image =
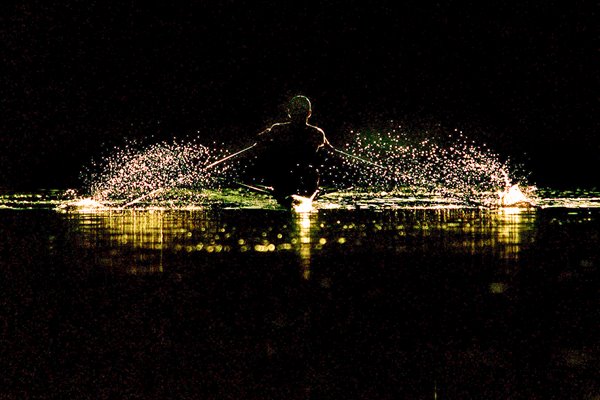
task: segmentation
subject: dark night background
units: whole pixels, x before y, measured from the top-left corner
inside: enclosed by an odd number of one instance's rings
[[[392,118],[416,129],[439,124],[448,129],[460,129],[479,143],[486,143],[502,155],[524,163],[534,183],[559,187],[598,186],[598,39],[593,25],[598,11],[577,0],[561,6],[557,1],[521,2],[446,2],[432,5],[420,1],[408,2],[324,1],[320,3],[258,1],[248,5],[232,1],[200,2],[196,4],[152,6],[140,1],[106,2],[84,1],[29,1],[0,7],[0,59],[3,66],[0,78],[0,188],[25,189],[77,186],[80,169],[93,158],[132,137],[151,141],[200,135],[202,141],[241,142],[283,115],[282,105],[293,94],[304,93],[314,101],[314,122],[325,129],[334,144],[342,144],[350,129],[382,126]]]

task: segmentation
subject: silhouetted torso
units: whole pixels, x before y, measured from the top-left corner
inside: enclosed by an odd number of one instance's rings
[[[279,123],[259,134],[260,144],[265,150],[274,165],[289,167],[290,166],[310,164],[314,163],[318,149],[325,144],[325,137],[324,133],[320,128],[304,123],[286,122],[288,123]]]
[[[293,121],[284,123],[278,123],[259,134],[259,141],[255,157],[253,171],[253,179],[260,180],[267,185],[271,186],[282,195],[299,194],[305,196],[310,196],[317,190],[319,181],[318,165],[318,150],[327,143],[324,132],[319,128],[303,122]]]

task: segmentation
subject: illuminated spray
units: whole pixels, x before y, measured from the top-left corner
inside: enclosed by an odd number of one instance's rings
[[[524,205],[527,199],[513,183],[510,177],[513,172],[508,161],[501,161],[497,154],[468,140],[461,134],[445,136],[442,141],[432,135],[416,139],[407,132],[398,128],[383,132],[362,132],[354,134],[354,140],[341,149],[331,148],[337,157],[330,156],[324,163],[322,170],[322,185],[343,192],[384,192],[392,194],[404,193],[427,196],[431,194],[456,199],[470,205],[497,206],[507,206],[512,198]],[[88,186],[93,200],[101,202],[117,201],[122,207],[145,201],[164,200],[168,194],[167,188],[194,188],[185,194],[191,198],[178,201],[202,202],[202,189],[218,189],[222,187],[235,186],[236,178],[244,168],[244,163],[235,158],[237,154],[250,150],[254,145],[234,153],[193,142],[172,141],[155,144],[140,149],[132,144],[119,148],[92,168],[94,172],[88,174]],[[518,189],[522,196],[516,195]]]
[[[128,202],[121,207],[125,208],[135,204],[147,198],[155,195],[185,183],[188,177],[184,175],[185,176],[181,176],[176,180],[159,187],[148,193],[140,196]],[[208,164],[200,165],[196,165],[197,171],[194,173],[204,175],[210,172],[209,170],[233,158],[250,150],[256,146],[256,143],[243,149]]]
[[[135,144],[129,144],[121,148],[115,148],[114,152],[89,168],[85,178],[89,192],[95,201],[119,201],[130,202],[141,196],[150,197],[151,192],[157,193],[166,188],[180,187],[209,188],[218,186],[217,181],[221,176],[225,175],[232,165],[223,163],[217,166],[212,164],[227,157],[227,152],[216,148],[211,148],[195,142],[182,142],[174,141],[154,144],[140,149],[136,148]]]
[[[518,189],[511,177],[516,171],[508,161],[501,161],[499,156],[486,147],[478,145],[461,134],[455,134],[440,136],[423,134],[418,138],[398,128],[383,132],[360,132],[353,135],[354,140],[345,147],[343,153],[354,156],[341,158],[341,164],[324,169],[323,182],[341,191],[348,189],[355,191],[380,191],[388,193],[404,193],[441,196],[458,200],[467,204],[488,206],[503,205],[512,198]],[[503,196],[511,187],[513,188],[510,196]],[[519,200],[521,205],[525,204],[522,196]],[[499,195],[505,199],[499,202]],[[519,178],[522,184],[525,178]],[[360,163],[361,159],[369,161]]]

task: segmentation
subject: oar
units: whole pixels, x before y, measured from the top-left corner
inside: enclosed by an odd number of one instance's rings
[[[258,143],[255,143],[237,152],[227,156],[208,165],[204,167],[203,166],[203,170],[209,169],[230,159],[248,151],[255,147]]]
[[[250,150],[255,147],[258,143],[254,143],[254,144],[227,156],[221,159],[207,165],[202,168],[202,172],[218,165],[226,161]],[[173,185],[161,187],[139,197],[125,204],[120,208],[126,208],[143,200],[154,195],[159,193],[172,187]],[[183,182],[183,176],[174,183],[178,184]]]
[[[329,147],[334,151],[342,155],[362,162],[368,165],[370,165],[381,169],[386,171],[390,171],[395,175],[399,174],[393,169],[389,169],[391,168],[376,163],[369,160],[355,155],[338,149],[329,144]],[[416,196],[413,190],[409,187],[410,192],[414,196]]]
[[[352,158],[367,164],[370,165],[383,169],[387,170],[389,168],[376,163],[375,163],[371,161],[355,155],[343,151],[336,148],[332,146],[330,146],[334,151],[345,156]]]
[[[267,187],[261,188],[243,183],[244,182],[233,182],[236,184],[242,187],[252,190],[256,192],[261,193],[272,195],[274,190],[272,187]]]

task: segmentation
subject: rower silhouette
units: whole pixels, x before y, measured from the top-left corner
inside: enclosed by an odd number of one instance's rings
[[[319,171],[319,154],[321,149],[330,145],[322,129],[308,123],[312,110],[310,100],[304,96],[295,96],[290,101],[288,107],[289,121],[275,124],[258,134],[258,140],[251,167],[249,171],[253,183],[269,186],[272,190],[274,196],[281,204],[288,204],[292,195],[299,195],[305,197],[313,197],[318,190],[320,178]]]

